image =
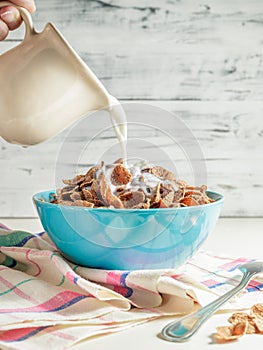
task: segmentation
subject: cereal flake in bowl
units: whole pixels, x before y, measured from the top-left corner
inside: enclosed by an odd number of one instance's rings
[[[80,265],[97,268],[126,270],[176,268],[183,264],[197,251],[216,224],[223,205],[223,196],[215,192],[207,191],[206,186],[190,186],[185,182],[177,179],[173,173],[159,166],[134,166],[128,168],[119,160],[109,165],[102,164],[94,166],[85,175],[78,175],[70,180],[64,180],[65,187],[56,191],[49,191],[38,193],[33,197],[42,225],[54,243],[63,255],[70,260]]]

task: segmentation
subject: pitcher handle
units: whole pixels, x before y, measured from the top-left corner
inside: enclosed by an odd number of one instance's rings
[[[34,27],[33,22],[31,15],[28,10],[22,7],[16,5],[8,1],[1,1],[0,4],[0,8],[2,8],[6,6],[11,6],[17,8],[19,11],[23,21],[25,22],[26,31],[25,32],[25,40],[31,38],[36,32]]]

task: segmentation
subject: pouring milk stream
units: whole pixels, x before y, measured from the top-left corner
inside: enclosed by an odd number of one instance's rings
[[[118,139],[120,144],[122,157],[124,161],[124,164],[126,164],[127,156],[127,120],[125,112],[122,106],[118,100],[114,97],[110,95],[111,107],[107,110],[109,111],[111,120],[114,128],[115,134]]]
[[[0,56],[0,136],[9,142],[27,146],[37,144],[46,140],[57,134],[66,127],[86,114],[101,109],[108,110],[117,137],[121,146],[122,158],[126,159],[127,128],[126,115],[118,100],[109,94],[99,80],[68,43],[57,29],[50,22],[46,25],[43,31],[39,33],[35,31],[30,13],[24,8],[16,6],[19,10],[26,27],[25,38],[19,45],[1,55]],[[0,8],[9,5],[15,6],[6,0],[0,3]]]

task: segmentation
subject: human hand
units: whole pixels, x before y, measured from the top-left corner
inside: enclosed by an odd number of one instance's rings
[[[0,41],[5,39],[7,36],[9,32],[9,30],[13,30],[19,27],[22,21],[19,11],[14,7],[12,6],[6,6],[0,9]],[[25,8],[30,12],[34,12],[36,8],[35,5],[35,1],[33,0],[11,0],[10,2],[14,4]],[[3,1],[0,1],[0,5],[1,3]]]

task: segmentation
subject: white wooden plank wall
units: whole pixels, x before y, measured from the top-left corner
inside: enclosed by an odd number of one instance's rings
[[[208,173],[208,184],[210,188],[224,193],[226,200],[223,216],[263,216],[262,202],[263,186],[263,2],[259,0],[237,0],[233,1],[221,0],[194,1],[152,0],[74,0],[70,1],[54,0],[37,0],[38,11],[33,15],[36,28],[41,31],[47,21],[54,23],[113,95],[122,100],[146,102],[163,108],[176,114],[185,122],[199,142],[205,157]],[[54,170],[56,159],[64,134],[63,133],[52,140],[33,148],[23,149],[0,140],[0,217],[11,217],[16,216],[27,217],[36,215],[30,198],[34,192],[54,187]],[[0,43],[0,53],[19,43],[23,36],[23,28],[9,35],[8,41]],[[108,145],[106,140],[93,143],[90,162]],[[76,147],[81,144],[85,135],[81,134],[70,141]],[[152,135],[139,135],[151,139]]]

